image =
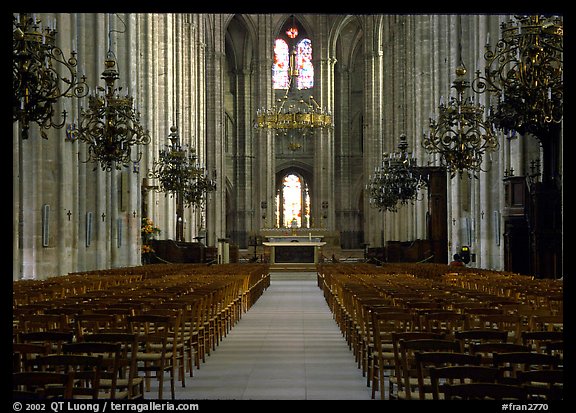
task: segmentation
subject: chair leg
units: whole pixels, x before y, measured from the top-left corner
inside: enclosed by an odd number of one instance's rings
[[[158,371],[157,369],[158,387],[159,385],[158,393],[158,397],[161,401],[163,398],[163,388],[164,376],[164,372],[163,365]]]
[[[175,366],[173,363],[170,369],[170,379],[171,393],[171,397],[173,401],[175,398]]]

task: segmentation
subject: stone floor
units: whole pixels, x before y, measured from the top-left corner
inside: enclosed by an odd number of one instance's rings
[[[354,357],[334,320],[316,280],[316,272],[279,272],[271,274],[271,285],[211,354],[199,370],[195,369],[193,378],[187,378],[186,387],[182,388],[180,383],[176,381],[176,398],[192,400],[370,400],[371,391],[355,362]],[[153,399],[158,390],[153,388],[151,392],[145,395]],[[169,397],[169,385],[165,381],[164,394]]]

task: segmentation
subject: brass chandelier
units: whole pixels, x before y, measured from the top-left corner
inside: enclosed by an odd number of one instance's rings
[[[140,122],[140,113],[133,108],[134,100],[132,96],[120,94],[122,87],[116,87],[115,82],[119,77],[116,58],[111,49],[111,29],[109,35],[109,49],[104,63],[105,69],[100,76],[105,82],[105,87],[97,86],[97,94],[89,96],[88,109],[81,108],[80,124],[78,130],[78,139],[88,144],[88,161],[99,162],[102,170],[109,171],[113,168],[118,169],[129,167],[131,163],[138,163],[143,155],[139,151],[134,159],[132,155],[132,147],[138,145],[147,145],[151,139],[148,131],[144,129]]]
[[[46,129],[53,127],[59,129],[65,125],[67,114],[63,110],[61,122],[53,119],[55,113],[54,105],[61,97],[85,97],[89,90],[83,75],[79,80],[76,73],[77,60],[75,51],[71,51],[71,57],[66,59],[61,49],[55,45],[56,21],[50,22],[47,26],[41,27],[41,20],[27,13],[21,13],[13,16],[13,122],[19,121],[22,139],[27,139],[29,135],[29,128],[31,123],[36,123],[40,128],[41,137],[47,139]],[[60,75],[62,70],[66,75]]]
[[[516,16],[514,20],[501,23],[501,38],[497,41],[495,50],[491,50],[488,38],[484,57],[486,61],[484,73],[478,72],[472,87],[479,92],[489,92],[496,95],[496,103],[491,110],[491,119],[495,126],[506,131],[515,130],[522,134],[529,132],[540,138],[548,133],[550,128],[555,128],[562,121],[563,115],[563,24],[559,17],[530,16]]]
[[[276,100],[274,105],[268,108],[264,107],[257,109],[256,118],[253,125],[256,129],[274,131],[277,136],[288,136],[293,138],[297,135],[302,137],[313,134],[317,130],[324,130],[333,128],[333,121],[331,112],[321,107],[312,95],[307,95],[305,91],[297,90],[297,79],[299,75],[296,46],[293,45],[289,56],[288,67],[288,85],[284,95]],[[286,33],[293,43],[299,33],[293,16],[293,23]],[[290,150],[298,150],[302,145],[291,141]]]
[[[451,87],[456,90],[456,96],[451,96],[446,104],[441,101],[439,107],[439,113],[438,120],[430,118],[429,132],[424,134],[422,145],[428,152],[440,154],[442,162],[450,173],[452,179],[457,173],[461,174],[465,171],[470,175],[477,177],[476,173],[482,170],[482,163],[483,155],[488,151],[495,151],[498,147],[498,141],[492,128],[491,122],[484,119],[484,106],[475,103],[473,98],[464,94],[471,87],[465,76],[467,71],[462,62],[456,69],[456,77]]]
[[[295,130],[303,135],[307,135],[319,129],[329,129],[333,127],[332,118],[331,113],[325,109],[322,109],[313,96],[309,96],[306,102],[303,97],[298,97],[294,98],[290,93],[297,94],[294,86],[296,82],[294,78],[297,76],[297,70],[290,70],[291,75],[288,88],[285,94],[282,98],[277,99],[276,104],[269,108],[261,108],[257,110],[256,120],[254,124],[254,128],[274,130],[278,136],[287,136],[291,131]]]
[[[204,202],[207,192],[215,191],[216,187],[215,179],[210,178],[206,169],[198,163],[198,158],[194,148],[188,148],[180,144],[178,132],[176,126],[170,127],[169,142],[164,149],[159,151],[159,159],[154,162],[152,170],[149,173],[149,177],[159,181],[159,191],[179,197],[185,206],[199,206]]]
[[[404,204],[413,203],[417,198],[419,190],[425,185],[417,166],[417,160],[410,151],[408,153],[408,145],[406,139],[406,135],[402,134],[398,146],[399,152],[390,153],[384,153],[381,164],[375,168],[374,175],[369,177],[369,183],[366,187],[369,197],[369,202],[373,207],[377,207],[380,211],[384,210],[397,213],[399,204]]]
[[[215,171],[214,172],[214,179],[209,178],[207,170],[199,164],[195,149],[184,147],[180,144],[177,128],[172,125],[168,138],[170,142],[159,153],[159,159],[155,161],[147,176],[160,182],[156,190],[176,198],[176,241],[184,241],[184,206],[202,207],[206,200],[207,193],[216,190]]]

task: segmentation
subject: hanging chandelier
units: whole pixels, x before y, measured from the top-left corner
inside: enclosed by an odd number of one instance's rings
[[[170,144],[165,145],[165,149],[159,151],[159,159],[155,161],[152,169],[149,173],[150,178],[157,179],[159,183],[158,190],[172,196],[180,197],[184,206],[201,206],[205,200],[205,195],[209,192],[216,190],[216,180],[209,177],[206,168],[199,164],[195,149],[184,147],[180,144],[176,126],[172,126],[170,130],[169,138]]]
[[[496,44],[495,50],[491,50],[488,37],[484,57],[486,61],[484,73],[477,71],[477,77],[472,85],[475,91],[496,94],[496,103],[491,109],[491,120],[497,128],[507,131],[513,130],[522,134],[529,132],[539,137],[546,135],[549,129],[557,127],[563,117],[563,24],[559,17],[530,16],[518,16],[501,24],[501,37]]]
[[[276,104],[269,108],[262,108],[257,110],[256,120],[254,124],[254,128],[274,130],[278,136],[288,136],[291,131],[296,131],[304,135],[308,135],[319,129],[329,129],[333,127],[332,120],[332,114],[325,109],[322,109],[313,96],[309,96],[307,102],[301,97],[295,98],[291,96],[291,89],[295,83],[294,76],[291,76],[289,86],[285,94],[282,98],[277,99]]]
[[[292,45],[288,61],[288,82],[284,96],[276,99],[275,104],[268,108],[264,107],[257,109],[256,116],[253,126],[257,129],[274,131],[277,136],[288,136],[292,137],[296,135],[302,137],[313,134],[317,130],[327,130],[333,128],[333,120],[331,112],[321,107],[312,95],[308,95],[305,90],[298,90],[297,81],[300,72],[299,67],[299,60],[295,40],[299,33],[293,16],[292,26],[285,32],[291,41]],[[302,145],[291,141],[291,150],[298,150]]]
[[[56,25],[56,20],[43,27],[40,20],[33,15],[26,13],[22,13],[13,16],[13,122],[19,121],[22,139],[27,139],[29,135],[29,128],[31,123],[36,123],[40,128],[42,138],[47,139],[46,129],[53,128],[61,129],[65,124],[67,115],[66,111],[62,111],[62,121],[57,121],[53,118],[55,114],[54,104],[62,97],[83,97],[87,95],[88,89],[85,76],[78,79],[76,72],[77,60],[75,51],[71,51],[71,57],[66,59],[61,49],[55,45]],[[66,74],[61,76],[62,71]]]
[[[105,87],[97,87],[98,94],[89,96],[88,109],[81,108],[81,116],[78,131],[78,139],[88,144],[88,161],[99,161],[102,170],[109,171],[114,167],[118,169],[129,167],[131,163],[139,163],[143,153],[138,153],[135,159],[132,158],[132,147],[136,145],[147,145],[151,139],[149,133],[140,123],[140,113],[133,108],[134,97],[128,95],[120,96],[121,87],[115,88],[115,81],[120,78],[116,66],[116,60],[113,53],[109,50],[105,63],[105,69],[100,77],[105,81]]]
[[[475,103],[473,98],[465,95],[465,91],[470,88],[470,84],[465,78],[467,71],[462,62],[456,69],[456,77],[451,87],[456,90],[456,96],[451,96],[446,105],[441,98],[438,120],[430,118],[430,125],[428,134],[424,134],[422,145],[428,152],[440,154],[443,163],[449,171],[452,179],[457,173],[461,174],[465,171],[470,175],[477,177],[476,172],[482,171],[482,163],[483,155],[488,151],[495,151],[498,147],[498,141],[492,128],[491,121],[484,121],[484,106]]]
[[[372,206],[377,207],[380,211],[384,210],[392,212],[398,212],[398,204],[404,204],[413,203],[417,198],[419,190],[425,185],[417,166],[417,160],[410,151],[408,153],[408,146],[405,135],[401,135],[398,146],[399,152],[395,152],[390,154],[384,152],[381,165],[375,168],[374,175],[369,177],[369,183],[366,187],[369,197],[369,201]]]

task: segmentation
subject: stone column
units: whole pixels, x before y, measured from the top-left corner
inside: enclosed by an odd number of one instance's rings
[[[335,230],[336,203],[334,179],[334,132],[330,130],[321,130],[316,132],[314,146],[314,191],[311,201],[314,209],[312,213],[317,223],[322,222],[324,227],[330,231]],[[314,19],[317,29],[314,43],[313,64],[316,69],[314,83],[320,87],[313,90],[320,91],[315,98],[320,106],[334,112],[333,96],[334,60],[329,54],[328,39],[324,34],[328,32],[326,19],[325,15]],[[322,217],[323,209],[318,207],[326,203],[328,204],[326,220]]]
[[[234,166],[234,179],[236,190],[235,194],[237,213],[235,218],[236,224],[234,225],[238,242],[240,248],[247,248],[248,244],[248,233],[253,226],[254,216],[254,212],[259,205],[253,196],[254,181],[252,172],[252,162],[253,158],[252,151],[251,138],[253,131],[250,106],[252,100],[249,91],[250,91],[251,71],[249,67],[244,67],[240,69],[236,79],[237,112],[237,126],[235,131],[237,135],[237,142],[232,143],[233,150],[232,159]],[[245,66],[251,63],[246,61]],[[236,136],[232,132],[231,137]]]
[[[254,137],[254,159],[252,173],[255,178],[253,182],[253,192],[258,195],[255,200],[258,211],[258,218],[255,230],[275,227],[275,176],[276,172],[275,161],[275,138],[272,132],[253,129],[251,133]],[[253,109],[265,107],[271,107],[274,99],[274,92],[271,86],[272,82],[271,71],[273,59],[273,51],[272,14],[260,14],[256,16],[257,30],[256,48],[258,52],[259,59],[254,61],[253,88],[253,98],[252,103]]]
[[[367,181],[373,175],[375,167],[381,163],[383,148],[381,139],[383,128],[381,112],[376,109],[383,107],[382,87],[383,71],[383,57],[382,44],[383,16],[365,16],[364,47],[365,71],[364,80],[365,106],[363,111],[365,116],[364,123],[364,175]],[[368,193],[366,191],[364,200],[365,210],[365,220],[364,224],[365,242],[372,247],[382,246],[384,238],[384,217],[385,213],[370,205]]]
[[[209,170],[215,169],[218,173],[216,180],[216,191],[208,202],[207,209],[207,215],[208,245],[215,245],[217,238],[226,238],[226,190],[225,186],[226,180],[226,165],[224,153],[224,101],[223,90],[224,76],[223,71],[225,55],[225,26],[226,16],[222,14],[214,14],[206,17],[210,22],[210,26],[213,30],[212,37],[208,39],[206,55],[206,88],[207,92],[206,97],[206,154],[207,166]]]

